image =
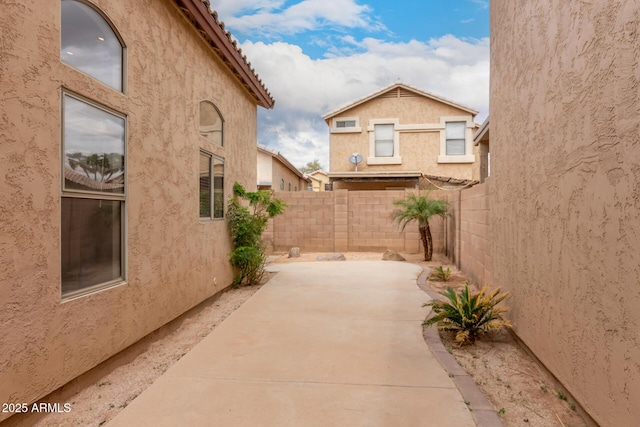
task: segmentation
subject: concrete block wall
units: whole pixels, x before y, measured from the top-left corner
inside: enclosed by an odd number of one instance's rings
[[[491,272],[491,261],[489,228],[491,188],[491,182],[488,178],[484,183],[459,192],[459,246],[458,257],[456,265],[466,274],[473,283],[480,286],[491,283],[492,279]]]
[[[289,206],[282,215],[271,221],[263,239],[269,252],[287,252],[294,245],[307,252],[380,252],[390,249],[400,252],[413,254],[423,252],[417,224],[408,225],[403,233],[391,220],[391,213],[394,208],[393,202],[406,197],[410,190],[352,191],[342,189],[329,192],[276,192],[276,197],[283,199]],[[431,197],[449,200],[449,213],[446,218],[435,217],[429,221],[434,245],[434,254],[444,254],[477,285],[492,284],[489,226],[491,187],[491,179],[484,183],[461,191],[438,190],[431,193]]]
[[[407,190],[356,191],[337,190],[329,192],[275,192],[276,196],[284,201],[289,205],[284,214],[272,219],[263,237],[268,251],[279,252],[286,251],[295,246],[306,252],[347,252],[352,251],[375,252],[389,249],[406,253],[417,253],[422,251],[417,225],[409,225],[403,233],[391,220],[391,213],[394,208],[393,201],[406,197]],[[442,250],[445,245],[442,240],[445,235],[443,220],[438,218],[431,221],[432,234],[434,238],[434,250]]]
[[[263,241],[267,244],[267,250],[276,251],[287,251],[292,247],[298,247],[303,251],[334,252],[336,247],[335,236],[335,220],[336,194],[332,192],[286,192],[275,192],[275,196],[289,205],[284,214],[271,220],[269,226],[264,235]]]

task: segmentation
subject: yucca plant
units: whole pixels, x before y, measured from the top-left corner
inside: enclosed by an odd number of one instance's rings
[[[426,326],[437,324],[440,330],[456,332],[455,340],[459,345],[472,344],[482,334],[505,327],[510,327],[511,323],[501,315],[507,311],[507,307],[497,307],[509,294],[508,292],[502,293],[499,287],[489,293],[486,285],[477,293],[471,294],[468,282],[459,294],[450,287],[439,293],[446,297],[447,301],[438,301],[434,300],[423,305],[431,307],[435,315],[424,322]]]
[[[447,266],[446,270],[442,267],[444,266],[440,266],[434,269],[436,270],[431,274],[430,278],[432,279],[444,281],[448,281],[449,278],[451,274],[451,270]]]

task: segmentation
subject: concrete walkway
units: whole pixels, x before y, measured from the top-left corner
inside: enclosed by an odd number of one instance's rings
[[[473,418],[456,387],[424,342],[421,324],[429,311],[421,305],[429,299],[415,284],[422,269],[414,264],[384,261],[350,261],[273,264],[268,269],[280,271],[277,275],[109,423],[109,427],[128,426],[323,426],[475,426]]]

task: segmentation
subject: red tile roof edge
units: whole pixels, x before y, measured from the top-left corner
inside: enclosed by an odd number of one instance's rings
[[[275,101],[266,87],[241,50],[237,45],[237,41],[233,39],[229,31],[225,30],[223,22],[219,21],[217,12],[210,10],[210,0],[174,0],[182,12],[196,28],[200,34],[212,47],[224,63],[255,99],[258,105],[268,108],[273,108]]]

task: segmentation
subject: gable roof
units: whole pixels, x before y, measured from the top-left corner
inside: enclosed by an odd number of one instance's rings
[[[271,95],[241,50],[237,46],[237,42],[225,28],[224,23],[218,20],[218,13],[210,10],[210,0],[173,0],[177,5],[182,13],[194,26],[200,35],[212,48],[225,65],[255,100],[257,104],[266,108],[272,108],[275,102]]]
[[[308,178],[300,171],[294,166],[278,151],[270,149],[268,147],[258,144],[258,151],[277,159],[284,165],[300,178],[308,182]]]
[[[407,84],[400,82],[396,82],[362,98],[332,111],[324,115],[322,119],[327,120],[359,105],[386,94],[390,92],[396,91],[396,96],[400,97],[416,95],[421,96],[449,105],[467,112],[475,116],[479,112],[473,109],[438,96],[423,91]]]
[[[315,176],[317,174],[321,174],[328,178],[328,173],[321,170],[317,170],[313,172],[312,172],[306,175],[311,176]]]
[[[474,137],[474,145],[478,145],[482,142],[488,142],[490,137],[490,129],[489,124],[490,116],[488,116],[481,126],[479,128],[475,134]]]

